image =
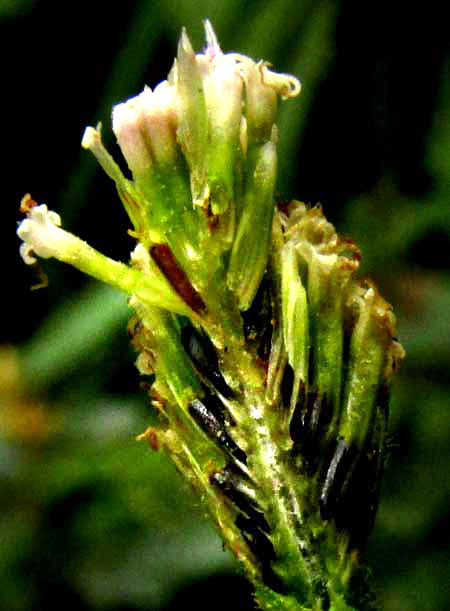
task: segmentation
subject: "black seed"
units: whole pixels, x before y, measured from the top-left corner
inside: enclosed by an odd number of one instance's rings
[[[347,531],[350,537],[350,547],[361,547],[366,541],[374,525],[379,496],[379,485],[381,473],[377,468],[379,462],[375,456],[365,455],[360,461],[347,493],[338,507],[335,520],[338,529]]]
[[[375,412],[374,425],[371,435],[360,454],[342,490],[340,499],[335,511],[335,521],[338,529],[347,531],[350,537],[350,546],[355,547],[361,547],[366,541],[373,528],[377,511],[384,464],[384,449],[386,425],[386,406],[377,405]],[[380,400],[383,400],[383,395],[380,395]]]
[[[322,487],[319,503],[321,516],[324,519],[330,519],[336,516],[336,511],[340,503],[342,503],[343,490],[352,473],[354,467],[356,456],[356,449],[352,446],[348,446],[345,441],[339,440],[329,466],[324,483]]]
[[[266,533],[270,533],[270,528],[262,512],[258,507],[252,498],[250,498],[244,489],[246,483],[244,474],[239,474],[235,468],[228,466],[223,471],[212,473],[210,480],[213,485],[217,486],[228,499],[233,502],[238,509],[245,513],[247,517],[253,521],[256,526]]]
[[[287,363],[284,370],[280,388],[281,392],[282,403],[285,408],[289,408],[291,400],[292,393],[294,381],[294,372],[292,368],[289,363]]]
[[[325,450],[322,446],[323,439],[327,432],[327,428],[332,418],[332,407],[325,393],[322,397],[317,391],[309,391],[305,402],[304,390],[299,396],[290,423],[290,434],[294,444],[293,452],[295,456],[300,452],[305,460],[305,464],[309,474],[313,474],[317,469],[321,456],[323,456]]]
[[[209,391],[207,387],[204,387],[204,394],[201,400],[205,407],[220,423],[230,425],[234,425],[234,422],[229,414],[227,407],[225,406],[217,395]]]
[[[366,442],[361,450],[349,445],[342,440],[338,443],[327,472],[321,493],[320,504],[321,514],[324,519],[333,518],[338,530],[346,531],[349,536],[350,546],[360,548],[366,541],[373,527],[378,506],[381,481],[385,457],[385,439],[389,406],[389,390],[383,385],[378,391],[376,401],[373,422]]]
[[[216,414],[211,411],[211,406],[216,404],[211,399],[212,395],[208,395],[202,399],[194,399],[189,405],[188,409],[191,416],[198,425],[208,436],[219,444],[219,446],[227,450],[234,458],[243,463],[246,463],[246,455],[234,441],[228,433],[225,427],[224,421],[218,418]]]
[[[257,558],[262,562],[272,561],[276,557],[273,545],[269,538],[256,526],[252,520],[241,513],[237,517],[235,523],[245,538],[250,548]]]
[[[184,326],[181,331],[181,341],[183,346],[199,373],[209,382],[213,385],[216,390],[226,398],[230,399],[234,397],[233,391],[227,384],[220,371],[219,367],[217,354],[213,345],[207,336],[201,333],[192,326]]]
[[[275,550],[271,541],[261,530],[257,528],[251,519],[246,517],[242,514],[238,514],[235,522],[248,546],[260,563],[262,572],[262,578],[265,584],[276,592],[282,593],[285,589],[284,585],[280,577],[276,574],[271,566],[271,562],[276,558]]]

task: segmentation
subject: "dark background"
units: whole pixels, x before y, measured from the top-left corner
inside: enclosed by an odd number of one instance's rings
[[[363,250],[362,272],[373,277],[398,314],[399,336],[409,354],[394,385],[389,454],[378,520],[367,551],[383,610],[447,610],[449,602],[448,556],[450,345],[450,63],[447,22],[432,3],[321,1],[206,1],[65,2],[0,0],[2,183],[1,259],[3,308],[0,343],[0,609],[37,611],[59,602],[66,610],[130,611],[140,609],[174,609],[192,604],[205,609],[219,601],[238,610],[252,607],[248,588],[202,515],[202,511],[168,461],[133,440],[154,419],[140,386],[126,332],[128,314],[125,298],[54,261],[43,262],[50,281],[48,289],[29,291],[36,278],[19,259],[15,229],[20,199],[27,192],[61,214],[64,226],[109,256],[126,261],[134,242],[127,235],[128,221],[110,181],[80,144],[84,127],[102,121],[105,142],[118,160],[120,156],[110,133],[111,106],[166,78],[173,59],[180,30],[185,25],[197,50],[203,46],[202,18],[211,18],[223,48],[270,60],[277,70],[299,75],[303,88],[300,98],[282,105],[279,195],[322,204],[328,217],[342,233],[353,236]]]

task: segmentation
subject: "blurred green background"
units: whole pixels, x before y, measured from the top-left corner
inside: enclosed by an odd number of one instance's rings
[[[134,440],[154,419],[138,377],[125,327],[129,314],[124,297],[53,261],[43,263],[51,283],[45,290],[29,291],[37,278],[20,262],[15,232],[20,198],[26,191],[61,214],[65,226],[108,255],[126,261],[133,242],[126,232],[129,223],[110,182],[79,142],[85,126],[103,121],[105,142],[119,160],[109,124],[111,106],[164,79],[171,66],[180,29],[185,25],[197,50],[203,46],[202,18],[210,17],[224,49],[270,60],[277,70],[297,74],[304,85],[301,97],[282,106],[279,195],[323,204],[327,216],[343,234],[350,235],[363,247],[362,270],[374,278],[398,314],[399,334],[408,356],[395,383],[391,416],[390,452],[376,527],[366,550],[383,610],[448,610],[450,597],[448,556],[450,347],[450,63],[447,22],[432,3],[411,3],[290,0],[76,2],[0,0],[0,48],[2,60],[2,208],[1,237],[3,310],[0,343],[0,610],[40,611],[59,604],[66,609],[109,611],[176,609],[192,604],[201,609],[217,605],[251,610],[251,593],[188,489],[166,459]]]

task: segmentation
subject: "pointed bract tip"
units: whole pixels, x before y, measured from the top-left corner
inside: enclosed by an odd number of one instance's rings
[[[184,54],[191,55],[195,55],[192,45],[189,38],[185,27],[183,27],[181,33],[180,39],[178,45],[178,58]]]
[[[211,23],[209,19],[204,19],[205,36],[207,45],[205,49],[205,54],[211,59],[218,55],[222,55],[222,53],[218,40]]]

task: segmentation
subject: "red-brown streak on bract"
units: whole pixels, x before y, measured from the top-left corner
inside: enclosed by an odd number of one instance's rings
[[[165,244],[156,244],[151,247],[150,252],[153,259],[175,290],[195,313],[199,313],[205,310],[206,307],[200,295],[194,288],[183,270],[174,256],[170,248]]]
[[[119,193],[121,197],[122,197],[126,204],[130,205],[128,206],[133,206],[137,208],[138,206],[134,199],[133,199],[125,192],[121,190],[120,189]]]
[[[276,204],[278,210],[283,213],[286,217],[289,217],[290,212],[290,208],[291,201],[278,201]]]
[[[156,431],[152,430],[153,431],[149,431],[148,438],[148,442],[153,451],[159,451],[159,440]]]

